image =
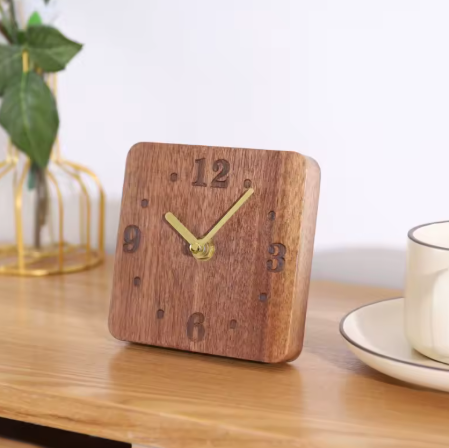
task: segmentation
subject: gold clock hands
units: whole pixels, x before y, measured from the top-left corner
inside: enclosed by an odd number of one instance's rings
[[[196,259],[205,261],[211,259],[215,251],[215,247],[211,240],[215,235],[237,211],[249,198],[254,193],[254,189],[248,189],[223,217],[206,236],[199,240],[194,235],[170,212],[166,213],[165,217],[168,223],[189,243],[192,254]]]
[[[171,212],[165,214],[166,221],[190,244],[192,250],[199,250],[200,245],[197,239]]]
[[[239,209],[249,198],[254,192],[254,189],[250,188],[241,197],[228,211],[206,236],[199,240],[198,239],[199,246],[203,246],[211,240],[215,235],[226,223]]]

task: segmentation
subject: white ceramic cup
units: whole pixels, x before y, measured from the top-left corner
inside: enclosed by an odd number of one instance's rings
[[[409,231],[408,236],[406,285],[405,292],[405,326],[407,339],[415,349],[429,358],[449,364],[449,222],[437,222],[416,227]]]

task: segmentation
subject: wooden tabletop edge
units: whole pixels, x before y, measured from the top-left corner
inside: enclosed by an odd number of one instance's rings
[[[146,439],[151,437],[155,427],[160,428],[165,426],[168,437],[174,429],[200,430],[212,437],[213,433],[219,439],[224,432],[243,439],[262,440],[267,442],[284,441],[299,442],[301,438],[260,430],[243,428],[211,420],[201,420],[178,414],[173,414],[142,409],[114,403],[76,397],[68,395],[45,393],[27,388],[3,384],[0,380],[0,417],[79,433],[123,442],[136,443],[142,443],[142,437]],[[94,416],[102,412],[108,412],[110,420],[115,420],[111,413],[115,410],[120,411],[116,418],[124,421],[129,420],[133,427],[133,431],[126,431],[127,437],[123,438],[123,432],[116,436],[113,429],[103,424],[96,434],[91,421],[84,430],[85,419],[74,419],[72,414],[74,409],[86,416]],[[137,432],[134,424],[136,419],[144,421]],[[24,397],[29,404],[31,396],[34,404],[25,406],[20,397]],[[55,402],[60,402],[60,413]],[[5,391],[8,399],[3,400]],[[46,403],[45,410],[41,403]],[[165,435],[161,440],[168,440]],[[23,412],[26,407],[27,413]]]

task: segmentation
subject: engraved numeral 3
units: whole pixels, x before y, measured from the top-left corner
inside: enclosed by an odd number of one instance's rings
[[[140,242],[141,233],[139,228],[135,225],[130,225],[125,228],[124,232],[124,236],[123,251],[127,253],[131,253],[136,252],[139,246]]]
[[[195,342],[199,342],[203,340],[205,335],[205,329],[203,324],[205,319],[204,315],[201,313],[193,313],[189,318],[187,324],[187,336],[190,340]]]
[[[267,267],[268,271],[275,273],[283,271],[285,263],[286,247],[282,244],[277,243],[269,245],[268,252],[272,255],[272,259],[267,261]]]

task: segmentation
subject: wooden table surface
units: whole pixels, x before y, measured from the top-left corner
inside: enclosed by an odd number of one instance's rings
[[[266,365],[128,344],[114,340],[109,334],[107,326],[112,264],[110,259],[105,266],[84,273],[40,279],[0,277],[0,416],[4,417],[141,445],[175,448],[228,447],[411,447],[449,447],[449,395],[406,385],[376,372],[360,363],[349,351],[339,334],[338,323],[344,314],[364,303],[398,295],[396,291],[324,282],[313,282],[307,320],[305,351],[293,364]]]
[[[0,448],[40,448],[36,445],[31,444],[2,438],[0,437]]]

